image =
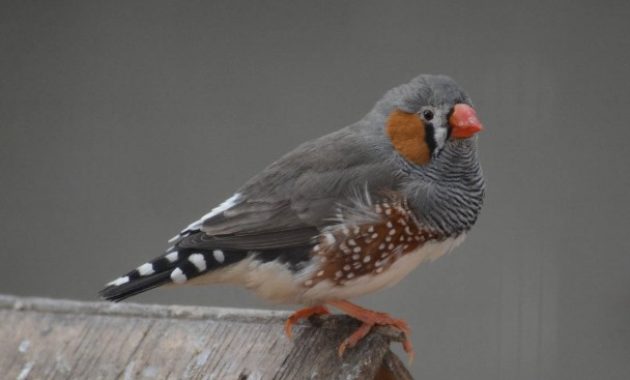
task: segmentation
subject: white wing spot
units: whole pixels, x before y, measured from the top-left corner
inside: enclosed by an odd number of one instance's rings
[[[218,249],[214,249],[216,250],[213,250],[213,256],[215,260],[219,263],[223,263],[225,261],[225,257],[223,251]]]
[[[106,286],[119,286],[129,282],[129,277],[127,276],[123,276],[125,277],[120,277],[106,284]]]
[[[364,263],[368,263],[371,259],[371,256],[368,255],[364,257],[363,260]]]
[[[140,276],[147,276],[152,274],[155,273],[153,266],[153,264],[149,263],[145,263],[137,268],[138,274],[139,272]]]
[[[196,254],[193,254],[188,257],[188,261],[189,261],[194,264],[198,271],[201,272],[206,271],[207,267],[206,261],[203,255],[199,253],[194,253]]]
[[[173,251],[175,252],[171,252],[164,256],[170,263],[172,263],[178,260],[179,256],[177,251]]]
[[[180,268],[175,268],[171,273],[170,277],[173,282],[179,284],[183,283],[187,281],[187,277],[186,276]]]
[[[240,197],[240,193],[236,193],[218,206],[214,208],[208,213],[203,216],[198,220],[192,223],[184,229],[183,228],[182,233],[186,231],[199,229],[205,220],[209,219],[227,210],[235,205]]]

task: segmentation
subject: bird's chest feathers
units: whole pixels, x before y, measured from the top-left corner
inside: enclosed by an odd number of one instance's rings
[[[426,129],[424,124],[417,114],[404,112],[400,110],[396,109],[390,115],[387,120],[386,127],[387,134],[390,139],[393,146],[399,154],[409,161],[419,165],[425,165],[430,161],[431,155],[431,151],[429,146],[426,141]]]

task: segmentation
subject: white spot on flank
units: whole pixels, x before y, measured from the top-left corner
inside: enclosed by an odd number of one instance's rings
[[[127,276],[123,276],[125,277],[120,277],[106,284],[106,286],[119,286],[129,282],[129,277]]]
[[[356,247],[352,250],[356,253],[362,252],[361,251],[361,247],[357,247],[359,246]]]
[[[368,255],[364,257],[363,260],[364,263],[368,263],[371,259],[371,256]]]
[[[180,268],[175,268],[171,273],[170,277],[173,282],[179,284],[183,283],[187,281],[187,277],[186,276]]]
[[[370,233],[374,232],[374,228],[375,227],[371,226],[368,228],[368,232]]]
[[[151,263],[145,263],[137,268],[137,270],[141,277],[142,276],[147,276],[152,274],[155,273],[153,266]]]
[[[338,279],[342,277],[343,276],[343,272],[341,271],[337,271],[335,274],[335,279]]]
[[[342,269],[345,271],[349,271],[351,269],[350,265],[344,265],[344,267]]]
[[[324,239],[327,244],[330,245],[334,244],[336,240],[332,233],[328,233],[330,232],[324,234]]]
[[[325,271],[321,270],[317,273],[318,278],[319,277],[323,276],[324,272]]]
[[[217,250],[213,250],[213,256],[215,260],[219,263],[223,263],[225,260],[224,254],[222,250],[216,249]]]
[[[348,241],[348,245],[351,246],[356,246],[356,241],[353,239],[349,239]]]
[[[176,251],[172,252],[171,252],[164,256],[170,263],[172,263],[178,260],[178,252]]]
[[[194,253],[196,254],[193,254],[188,257],[188,261],[189,261],[194,264],[198,271],[201,272],[206,271],[207,267],[206,261],[203,255],[199,253]]]

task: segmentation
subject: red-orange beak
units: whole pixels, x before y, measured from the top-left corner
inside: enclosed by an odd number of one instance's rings
[[[449,123],[452,128],[451,136],[455,138],[459,138],[461,139],[470,137],[484,129],[477,116],[475,111],[471,106],[461,103],[455,105],[452,114],[449,119]]]

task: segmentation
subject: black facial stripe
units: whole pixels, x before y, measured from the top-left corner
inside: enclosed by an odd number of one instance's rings
[[[450,122],[448,122],[454,111],[454,107],[452,107],[449,111],[446,117],[447,123],[447,132],[446,139],[447,141],[450,137],[452,132],[452,127],[450,124]]]
[[[432,123],[425,122],[425,141],[428,147],[429,147],[430,153],[432,155],[436,149],[437,145],[435,138],[435,131],[434,127]]]

